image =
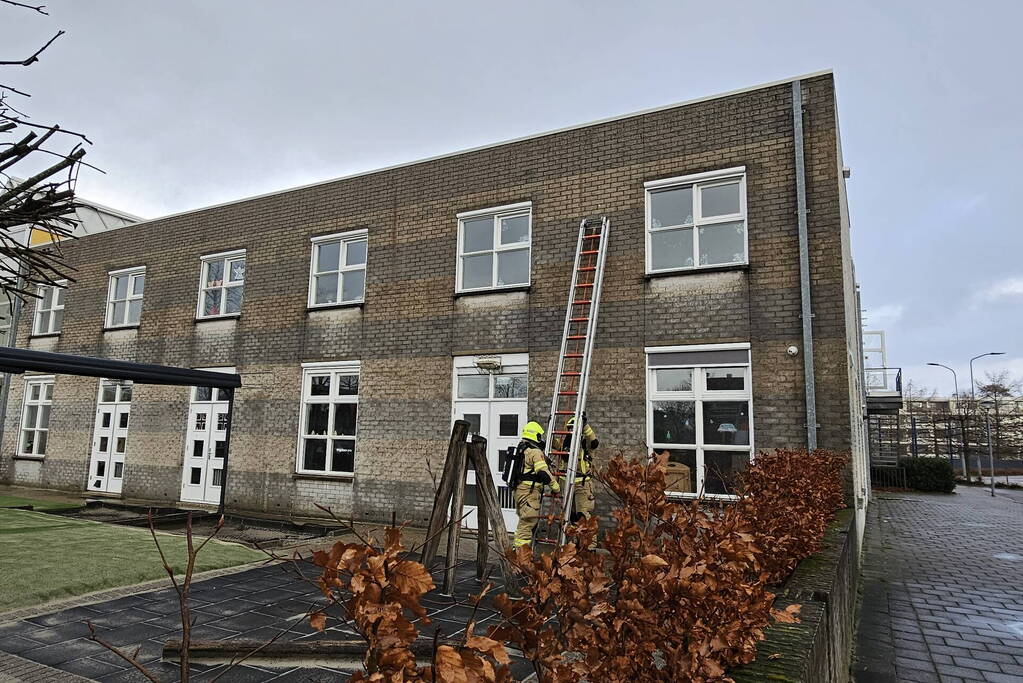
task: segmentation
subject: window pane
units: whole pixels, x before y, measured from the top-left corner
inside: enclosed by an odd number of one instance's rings
[[[326,435],[328,430],[329,404],[309,404],[307,407],[307,422],[306,433],[312,435]]]
[[[463,414],[462,419],[469,423],[468,435],[479,435],[481,432],[481,414],[474,413]]]
[[[317,471],[326,471],[326,447],[327,443],[326,439],[307,439],[305,441],[305,447],[303,459],[303,469]]]
[[[668,450],[669,456],[666,466],[666,473],[665,490],[680,493],[696,493],[696,450]]]
[[[310,377],[310,394],[313,396],[327,396],[330,392],[330,385],[331,379],[329,375],[319,375]]]
[[[126,447],[126,437],[117,437],[115,444],[115,454],[121,454],[125,453]]]
[[[41,455],[46,455],[47,446],[48,432],[46,431],[39,431],[35,434],[37,434],[37,445],[36,443],[35,453]]]
[[[38,313],[37,324],[37,332],[44,334],[49,332],[50,317],[50,313],[46,312]]]
[[[744,401],[737,402],[705,401],[703,405],[703,439],[705,444],[749,445],[748,403]]]
[[[129,277],[130,276],[125,275],[121,276],[114,277],[114,298],[119,300],[127,297]]]
[[[342,301],[355,301],[363,299],[364,295],[365,279],[365,270],[346,271],[343,275],[342,284]]]
[[[339,269],[341,244],[340,241],[317,244],[317,253],[316,272],[320,273],[328,271],[335,271]]]
[[[51,400],[53,396],[53,392],[54,386],[52,383],[47,383],[43,385],[43,396],[45,400]]]
[[[346,246],[345,263],[348,266],[358,265],[366,263],[367,247],[367,241],[362,240],[360,241],[348,242]]]
[[[653,438],[655,443],[672,444],[695,444],[695,403],[691,401],[657,401],[652,403],[653,417]]]
[[[500,240],[502,245],[507,245],[515,243],[525,243],[529,241],[529,221],[530,219],[528,215],[522,215],[506,218],[500,218]]]
[[[101,477],[105,474],[105,461],[96,461],[96,476]]]
[[[700,265],[708,265],[745,262],[745,229],[743,221],[739,221],[700,228]]]
[[[141,299],[135,299],[129,302],[127,321],[125,322],[132,324],[137,324],[140,320],[142,301]]]
[[[66,290],[65,288],[56,288],[55,293],[55,307],[60,307],[64,305]]]
[[[489,287],[493,285],[492,261],[493,254],[489,253],[482,255],[463,257],[463,276],[462,287],[465,289],[471,289],[485,287]]]
[[[193,440],[193,450],[192,457],[197,458],[205,458],[205,440]]]
[[[60,332],[62,328],[62,323],[64,315],[64,310],[55,310],[52,314],[52,332]]]
[[[111,420],[112,414],[109,412],[102,413],[101,422],[102,428],[109,428],[111,425]]]
[[[221,289],[217,289],[209,290],[204,293],[203,306],[203,315],[220,315],[220,309]]]
[[[119,414],[119,428],[125,429],[128,427],[129,419],[129,414],[126,412]]]
[[[354,472],[354,452],[355,444],[354,440],[346,439],[332,439],[332,446],[333,453],[331,471],[338,472]]]
[[[651,209],[650,207],[651,227],[655,228],[688,224],[693,223],[692,192],[692,187],[677,188],[650,193]]]
[[[53,296],[55,291],[55,287],[45,286],[41,290],[42,297],[37,305],[41,309],[47,310],[52,308]]]
[[[202,468],[193,467],[190,471],[190,485],[197,485],[201,484],[202,476]]]
[[[654,270],[673,268],[690,267],[694,266],[693,251],[693,236],[691,228],[661,231],[651,233],[651,265]]]
[[[458,377],[457,398],[489,398],[489,375],[466,375]]]
[[[518,427],[519,423],[519,416],[516,414],[501,414],[499,417],[499,436],[506,437],[515,437],[519,436],[519,431]]]
[[[736,494],[738,487],[738,475],[746,469],[749,463],[749,452],[704,451],[705,469],[705,492],[717,494]]]
[[[23,435],[21,453],[33,453],[36,432],[33,430],[26,430],[21,434]]]
[[[529,249],[498,253],[498,268],[497,285],[523,284],[529,282]]]
[[[358,395],[359,385],[359,375],[337,375],[338,389],[338,394],[343,396],[348,395]]]
[[[340,403],[334,405],[334,435],[355,436],[356,430],[357,404],[351,403]]]
[[[136,275],[133,279],[133,295],[140,296],[144,293],[145,277],[144,273],[139,275]]]
[[[123,462],[115,462],[114,465],[113,477],[116,479],[122,478],[123,474]]]
[[[49,425],[51,405],[41,405],[39,408],[39,413],[37,427],[43,429],[48,429]]]
[[[240,282],[244,280],[245,275],[246,263],[245,259],[239,259],[230,262],[230,276],[229,280],[232,282]]]
[[[655,371],[655,390],[659,392],[666,391],[692,391],[692,383],[693,369],[659,369]]]
[[[206,281],[207,286],[218,286],[223,283],[224,271],[224,261],[219,260],[207,262]]]
[[[527,374],[517,374],[515,375],[503,375],[495,377],[495,381],[494,398],[525,398],[527,395]]]
[[[227,444],[226,440],[214,440],[214,450],[213,457],[222,459],[225,458],[227,453]]]
[[[706,374],[706,386],[708,390],[715,391],[742,391],[745,387],[745,368],[738,367],[736,368],[709,368],[705,370]]]
[[[331,274],[315,276],[315,303],[320,304],[337,303],[337,287],[339,275],[336,272]]]
[[[125,319],[126,303],[122,301],[120,301],[113,304],[112,318],[111,323],[115,325],[123,324]]]
[[[107,453],[109,448],[109,437],[101,437],[99,443],[99,453]]]
[[[492,217],[474,219],[463,221],[463,253],[474,252],[488,250],[493,248],[493,235],[494,229]]]
[[[120,386],[120,401],[125,402],[130,402],[132,398],[133,385],[129,384],[125,384]]]
[[[701,188],[701,216],[705,218],[717,216],[739,214],[739,182]]]
[[[114,402],[116,399],[116,385],[106,383],[102,386],[101,393],[101,402]]]
[[[42,394],[42,385],[37,383],[29,384],[29,394],[30,400],[38,400]]]
[[[209,387],[196,387],[195,394],[195,401],[199,402],[202,401],[208,401],[212,400],[212,389]]]
[[[35,428],[38,415],[38,406],[32,405],[26,406],[23,428]]]
[[[226,298],[225,313],[239,313],[241,309],[243,294],[243,286],[229,287],[225,290],[226,294]]]

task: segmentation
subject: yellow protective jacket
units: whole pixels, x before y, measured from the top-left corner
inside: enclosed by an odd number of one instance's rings
[[[597,436],[592,428],[589,424],[584,424],[582,432],[582,448],[578,462],[577,482],[588,475],[591,467],[592,453],[596,450],[598,443]],[[567,466],[567,457],[562,456],[566,466]],[[570,436],[563,441],[569,443]],[[560,450],[567,451],[567,448],[563,446]]]

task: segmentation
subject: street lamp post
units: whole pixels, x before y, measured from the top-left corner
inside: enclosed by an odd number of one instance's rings
[[[978,359],[989,356],[1005,355],[1005,352],[990,352],[981,354],[970,359],[969,365],[970,369],[971,391],[971,401],[975,409],[976,406],[975,387],[975,383],[973,371],[973,362]],[[982,473],[980,470],[980,462],[978,457],[978,472],[980,477],[982,478]]]
[[[963,446],[962,461],[963,477],[969,481],[966,459],[967,459],[966,433],[961,409],[959,405],[960,398],[957,379],[957,375],[954,369],[948,366],[938,363],[929,362],[927,365],[941,367],[948,370],[952,373],[954,382],[956,402],[956,409],[960,416],[959,420]]]
[[[980,402],[979,407],[983,408],[985,412],[986,427],[989,456],[989,468],[991,480],[990,491],[992,497],[995,497],[995,478],[992,441],[991,436],[991,416],[990,418],[991,409],[996,406],[996,402],[992,399],[986,398]]]

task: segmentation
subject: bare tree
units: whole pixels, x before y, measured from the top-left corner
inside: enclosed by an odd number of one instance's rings
[[[9,298],[37,297],[37,285],[54,284],[60,280],[72,280],[71,271],[61,252],[60,240],[72,237],[76,222],[75,184],[86,153],[85,145],[92,143],[84,135],[53,124],[35,123],[20,107],[22,101],[31,95],[5,83],[8,71],[0,71],[0,289]],[[39,61],[40,57],[64,32],[59,30],[28,57],[0,60],[0,69],[26,68]],[[13,229],[23,226],[35,228],[53,235],[53,244],[42,248],[33,248],[12,234]],[[0,0],[0,6],[7,6],[9,11],[31,11],[47,15],[45,6]]]

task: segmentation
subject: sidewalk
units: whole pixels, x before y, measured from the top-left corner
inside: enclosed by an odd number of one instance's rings
[[[871,503],[867,525],[862,582],[862,599],[853,672],[858,683],[918,681],[1009,683],[1023,680],[1023,497],[1006,491],[992,498],[987,490],[959,486],[954,494],[881,493]]]

